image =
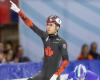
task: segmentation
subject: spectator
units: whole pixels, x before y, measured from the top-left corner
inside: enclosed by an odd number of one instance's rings
[[[4,51],[4,46],[3,42],[0,42],[0,52]]]
[[[10,51],[14,52],[13,51],[13,45],[11,41],[7,41],[5,44],[5,51],[9,52]]]
[[[84,44],[82,47],[81,52],[78,58],[78,60],[85,60],[83,59],[92,60],[93,59],[92,55],[89,54],[89,48],[87,44]]]
[[[90,48],[89,54],[92,55],[94,59],[98,59],[99,57],[99,52],[98,54],[97,49],[98,47],[96,42],[92,42]]]
[[[0,63],[6,63],[5,55],[2,53],[0,53]]]
[[[16,62],[26,62],[30,61],[30,59],[26,57],[23,56],[24,54],[22,46],[17,46],[14,58],[15,63]]]
[[[12,63],[13,62],[13,58],[14,54],[12,50],[10,50],[7,52],[6,59],[7,64],[8,63]]]
[[[1,41],[0,43],[0,63],[5,63],[6,62],[5,58],[4,49],[4,45]]]

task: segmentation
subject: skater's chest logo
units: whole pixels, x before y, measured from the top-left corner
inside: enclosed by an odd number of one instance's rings
[[[49,57],[53,56],[54,52],[51,48],[52,47],[47,46],[49,47],[45,48],[44,52],[45,50],[45,54],[48,58]]]

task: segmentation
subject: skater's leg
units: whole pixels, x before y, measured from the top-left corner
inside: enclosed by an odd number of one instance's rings
[[[43,80],[43,75],[44,74],[40,73],[38,75],[32,78],[27,79],[29,80]]]

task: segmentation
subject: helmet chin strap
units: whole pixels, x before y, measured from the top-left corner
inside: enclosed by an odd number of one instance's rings
[[[58,29],[55,33],[51,34],[48,35],[58,35]]]
[[[55,35],[58,35],[59,28],[58,28],[55,33]]]
[[[56,31],[54,35],[58,35],[58,31]]]
[[[55,34],[49,34],[49,36],[54,36],[58,35],[58,32],[53,33]]]

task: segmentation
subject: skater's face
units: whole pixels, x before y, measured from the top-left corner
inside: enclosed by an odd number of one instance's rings
[[[57,32],[59,28],[55,23],[47,23],[47,25],[46,30],[48,34],[53,34],[57,33]]]

